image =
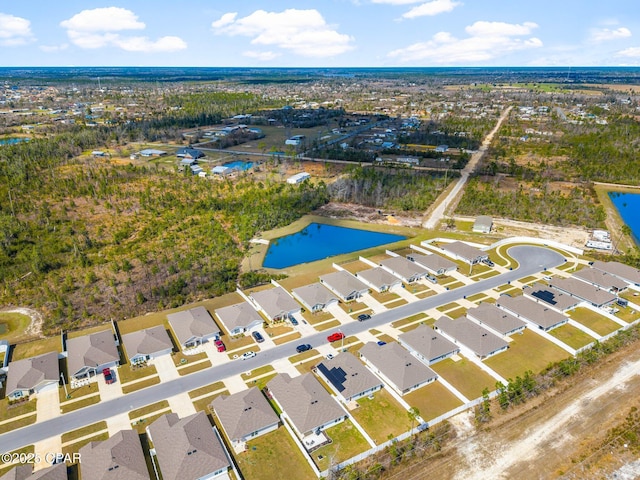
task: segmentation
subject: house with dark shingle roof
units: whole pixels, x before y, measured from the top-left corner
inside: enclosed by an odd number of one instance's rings
[[[220,337],[220,330],[205,307],[200,306],[191,309],[166,315],[171,328],[182,348],[188,348],[196,346],[216,338]]]
[[[179,158],[194,159],[196,160],[205,156],[205,155],[202,151],[192,148],[184,147],[177,150],[176,155]]]
[[[467,317],[478,322],[480,325],[484,326],[500,335],[507,336],[522,332],[526,327],[526,323],[507,312],[490,303],[482,302],[475,308],[472,308],[467,311]]]
[[[414,329],[399,335],[398,340],[400,344],[406,348],[419,359],[428,365],[436,363],[459,353],[460,348],[435,330],[427,325],[421,325]]]
[[[338,298],[324,286],[320,282],[292,289],[293,296],[310,312],[318,312],[324,310],[330,306],[330,305],[338,303]]]
[[[15,361],[10,363],[7,374],[6,387],[6,396],[10,399],[14,399],[23,398],[50,389],[57,389],[60,379],[58,356],[58,352],[51,352],[38,356]]]
[[[358,352],[362,360],[371,367],[372,371],[401,396],[422,387],[436,380],[438,376],[434,371],[412,355],[395,341],[382,345],[368,341]]]
[[[364,283],[349,273],[341,270],[320,276],[320,282],[339,297],[340,300],[344,302],[349,302],[359,298],[366,293],[368,293],[369,289]]]
[[[479,359],[485,359],[507,350],[509,344],[501,337],[496,335],[464,316],[458,318],[454,320],[447,316],[442,316],[434,323],[434,328],[441,332],[452,341],[465,347],[475,354]]]
[[[67,339],[66,343],[66,347],[68,355],[67,360],[67,366],[69,377],[76,379],[87,378],[97,374],[106,368],[114,368],[118,366],[120,362],[120,358],[113,331],[109,328],[98,332],[78,337]]]
[[[79,465],[82,480],[149,480],[150,476],[138,433],[133,430],[121,430],[106,440],[98,442],[91,442],[80,448],[81,461]]]
[[[362,362],[352,354],[348,352],[343,352],[330,359],[322,360],[316,367],[315,373],[328,383],[335,392],[338,398],[345,403],[370,395],[383,387],[383,383],[372,373],[368,370]]]
[[[231,395],[221,395],[215,398],[210,405],[220,425],[233,444],[234,448],[242,448],[247,441],[277,429],[280,421],[275,412],[259,388],[254,387]]]
[[[246,302],[240,303],[220,308],[215,310],[215,315],[231,335],[239,335],[258,327],[262,326],[264,320],[252,305]]]
[[[187,417],[180,419],[176,413],[170,413],[160,417],[147,427],[146,431],[151,443],[164,480],[207,479],[212,479],[226,474],[230,466],[230,459],[219,437],[212,427],[204,410]]]
[[[347,414],[320,383],[311,372],[297,377],[292,377],[284,372],[277,375],[267,383],[268,395],[284,413],[288,416],[297,435],[301,438],[320,431],[340,423],[347,418]]]
[[[399,287],[403,284],[401,280],[382,267],[375,267],[375,268],[363,270],[356,273],[356,277],[365,284],[374,290],[380,293],[388,291],[395,287]]]
[[[278,321],[287,319],[301,311],[300,305],[281,287],[275,287],[275,288],[253,292],[247,296],[261,313],[262,312],[270,321]]]
[[[173,344],[163,324],[157,326],[123,335],[122,339],[127,356],[131,364],[135,364],[156,358],[160,356],[170,354],[173,349]]]

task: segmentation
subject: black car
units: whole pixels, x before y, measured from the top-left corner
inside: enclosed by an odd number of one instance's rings
[[[357,319],[362,322],[363,321],[369,320],[371,317],[371,315],[367,314],[361,314],[359,315],[358,315]]]
[[[299,353],[310,350],[313,347],[309,344],[301,344],[296,347],[296,351]]]
[[[263,337],[258,331],[254,331],[252,334],[252,335],[257,342],[260,343],[264,342],[264,338]]]

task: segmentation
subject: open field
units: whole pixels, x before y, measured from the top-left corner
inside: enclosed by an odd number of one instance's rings
[[[358,407],[349,412],[378,445],[388,440],[389,436],[395,437],[412,427],[406,410],[383,388],[373,394],[373,399],[364,397],[357,400]]]
[[[461,405],[463,403],[445,387],[438,380],[405,395],[403,398],[409,405],[418,409],[422,418],[426,421],[431,420]]]
[[[464,357],[457,361],[455,361],[449,358],[432,365],[431,368],[444,378],[448,382],[470,400],[480,397],[484,388],[492,389],[497,381],[483,371],[477,366]]]
[[[316,476],[299,449],[284,427],[280,427],[276,430],[249,441],[245,452],[234,455],[240,469],[245,479],[274,479],[279,478],[284,474],[283,467],[286,471],[286,478],[305,480],[315,480]],[[283,459],[286,459],[286,467],[283,466]]]
[[[506,379],[522,376],[525,372],[530,370],[535,373],[539,373],[550,364],[568,357],[569,353],[537,334],[531,331],[527,327],[522,334],[517,334],[512,336],[513,341],[509,343],[509,349],[505,352],[499,354],[485,360],[484,363]]]

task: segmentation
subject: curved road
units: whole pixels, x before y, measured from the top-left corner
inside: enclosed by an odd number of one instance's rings
[[[111,416],[127,412],[156,402],[163,399],[204,386],[224,378],[246,372],[294,354],[294,346],[290,343],[258,353],[256,357],[246,360],[237,360],[190,374],[184,377],[162,383],[110,400],[67,413],[58,417],[5,433],[0,436],[0,453],[11,451],[42,440],[104,420]],[[509,255],[518,262],[519,266],[514,270],[465,286],[448,291],[376,314],[369,320],[362,322],[355,321],[341,326],[340,330],[347,336],[357,334],[378,326],[403,319],[423,311],[455,301],[559,265],[567,261],[559,253],[542,247],[532,246],[513,246],[508,251]],[[326,336],[331,332],[320,332],[304,338],[304,342],[316,347],[326,343]]]

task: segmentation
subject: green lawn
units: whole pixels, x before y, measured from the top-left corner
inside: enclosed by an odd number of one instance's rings
[[[211,367],[212,365],[211,361],[207,360],[206,361],[192,364],[187,364],[187,366],[179,369],[178,371],[179,375],[183,376],[192,373]]]
[[[571,318],[576,321],[595,332],[603,336],[621,328],[618,324],[602,315],[601,315],[594,311],[583,307],[579,307],[569,312]]]
[[[317,349],[312,349],[289,357],[289,361],[293,364],[303,361],[316,356],[320,354]]]
[[[271,479],[286,478],[298,480],[315,480],[316,476],[292,438],[287,432],[285,428],[282,427],[276,430],[249,441],[245,452],[234,455],[241,473],[245,479]]]
[[[457,303],[455,302],[453,302],[437,307],[437,310],[441,312],[445,312],[451,310],[462,307]]]
[[[371,447],[350,420],[346,420],[339,424],[324,431],[327,436],[333,440],[332,443],[319,448],[312,453],[312,458],[320,470],[324,471],[333,464],[337,464],[369,449]]]
[[[171,354],[175,367],[179,366],[194,362],[208,358],[206,353],[202,352],[194,355],[186,355],[182,352],[175,352]]]
[[[0,425],[0,434],[13,430],[27,426],[35,423],[38,415],[34,414],[17,420]]]
[[[198,411],[204,411],[210,414],[208,407],[211,402],[217,397],[221,395],[229,395],[229,390],[223,390],[208,396],[200,399],[193,402],[194,408]]]
[[[575,349],[578,349],[595,341],[595,339],[574,326],[567,324],[565,324],[548,332],[549,334],[563,342],[567,345]]]
[[[61,404],[60,409],[62,413],[66,413],[91,405],[95,404],[100,402],[100,395],[94,395],[92,396],[88,396],[82,399],[75,402],[66,402]]]
[[[333,315],[328,312],[321,311],[313,313],[309,312],[303,312],[303,316],[309,324],[314,325],[328,320],[333,319]]]
[[[484,298],[485,298],[486,295],[483,293],[477,293],[479,294],[472,295],[467,297],[466,299],[471,302],[475,302]]]
[[[568,352],[527,328],[522,334],[516,334],[511,337],[513,341],[509,343],[509,349],[505,352],[499,354],[484,361],[484,363],[506,379],[512,378],[513,380],[518,375],[522,376],[526,371],[530,370],[535,373],[539,373],[551,363],[559,361],[568,357]]]
[[[272,380],[277,374],[278,373],[273,373],[268,375],[267,375],[257,379],[247,380],[245,382],[248,388],[249,387],[256,387],[262,390],[270,380]]]
[[[385,304],[385,307],[389,308],[389,309],[401,306],[402,305],[404,305],[408,303],[407,301],[401,298],[402,299],[395,300]]]
[[[627,323],[631,323],[640,317],[640,313],[631,307],[627,307],[615,306],[619,311],[614,315],[619,319]]]
[[[119,367],[117,372],[118,378],[121,384],[125,384],[134,380],[152,376],[157,374],[157,370],[155,365],[149,365],[145,364],[138,366],[133,366],[127,363]]]
[[[432,365],[431,368],[444,378],[448,382],[470,400],[480,397],[484,388],[491,388],[495,385],[496,381],[490,376],[470,361],[463,356],[460,360],[456,362],[449,358]]]
[[[376,300],[381,303],[389,302],[400,298],[398,294],[388,291],[380,293],[374,290],[371,291],[371,296]]]
[[[408,317],[402,320],[400,320],[391,324],[392,327],[397,328],[401,327],[420,320],[426,319],[428,316],[424,313],[418,313],[418,314]]]
[[[333,320],[322,324],[318,324],[314,326],[315,329],[319,331],[325,331],[332,328],[338,327],[342,324],[337,320]]]
[[[61,340],[59,336],[46,337],[47,338],[29,342],[16,344],[13,348],[12,357],[12,361],[23,359],[54,351],[61,352]]]
[[[0,340],[7,340],[10,344],[18,341],[27,339],[28,338],[25,332],[31,321],[29,316],[18,313],[10,313],[2,312],[0,315]],[[60,340],[58,337],[58,343]]]
[[[99,393],[98,385],[97,382],[92,382],[87,385],[82,386],[78,388],[72,389],[67,385],[67,390],[70,397],[69,400],[71,400],[83,397],[83,396],[94,395]],[[61,403],[67,401],[65,393],[64,388],[59,388],[59,399]]]
[[[129,385],[122,386],[122,390],[124,394],[131,393],[138,390],[160,383],[160,378],[157,376]]]
[[[461,405],[461,401],[439,382],[435,381],[428,385],[420,388],[403,396],[403,399],[410,405],[418,409],[422,418],[426,421],[433,419]]]
[[[246,381],[254,378],[261,375],[274,371],[274,367],[270,365],[266,365],[258,368],[249,372],[241,374],[241,378]]]
[[[371,400],[366,397],[357,400],[359,407],[349,412],[378,445],[388,440],[389,435],[395,437],[409,429],[411,425],[407,412],[394,398],[385,388],[376,392]]]
[[[277,345],[279,345],[299,339],[301,336],[300,332],[294,332],[287,335],[274,339],[273,338],[273,342]]]
[[[212,392],[226,388],[224,383],[221,380],[212,384],[204,386],[189,392],[189,397],[193,399],[206,394]]]
[[[169,408],[169,404],[167,400],[162,400],[155,403],[129,412],[129,418],[132,420],[138,420],[141,418],[145,418],[149,416],[149,414],[168,408]]]
[[[100,432],[107,429],[107,425],[106,421],[101,421],[94,424],[89,425],[76,430],[71,431],[63,434],[61,438],[61,442],[64,443],[70,442],[76,439],[95,433]]]
[[[36,411],[36,405],[37,399],[28,400],[17,403],[10,405],[6,397],[0,400],[0,421],[5,421],[15,417],[19,416]]]

